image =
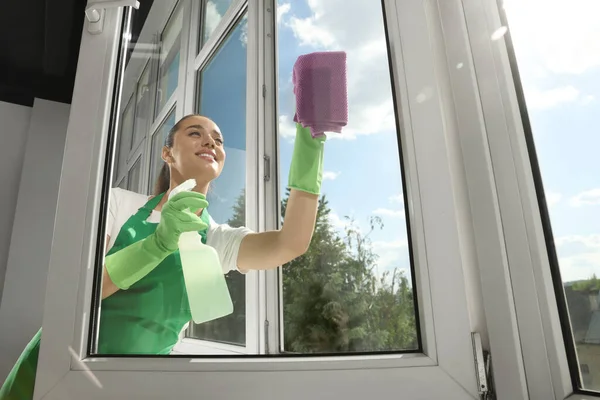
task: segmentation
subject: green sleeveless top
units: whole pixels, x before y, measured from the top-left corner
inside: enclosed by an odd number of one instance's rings
[[[177,342],[182,328],[191,320],[191,316],[179,253],[176,251],[163,260],[155,269],[128,289],[119,291],[103,300],[101,304],[98,343],[98,354],[150,354],[154,355],[169,354],[173,347]],[[164,193],[151,199],[125,222],[107,256],[147,237],[155,231],[157,224],[148,222],[147,219],[163,197]],[[209,226],[208,211],[203,210],[201,218]],[[206,244],[206,231],[201,231],[202,242]]]

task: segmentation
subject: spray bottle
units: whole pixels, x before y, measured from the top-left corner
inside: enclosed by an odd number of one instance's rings
[[[233,310],[233,305],[220,262],[218,254],[214,248],[204,244],[198,232],[185,232],[180,235],[178,244],[184,279],[188,296],[192,319],[197,324],[213,320],[231,314]],[[191,191],[196,185],[195,179],[189,179],[172,190],[169,196],[169,200],[175,195],[184,191]]]

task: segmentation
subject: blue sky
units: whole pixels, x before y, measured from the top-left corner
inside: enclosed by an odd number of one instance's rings
[[[387,55],[382,12],[378,2],[376,8],[364,1],[330,0],[291,1],[279,0],[278,8],[279,108],[281,188],[282,195],[286,187],[293,146],[294,125],[292,121],[295,109],[291,80],[292,67],[299,55],[321,50],[342,50],[347,52],[349,107],[349,123],[340,134],[329,134],[326,144],[324,181],[321,189],[328,199],[332,212],[331,223],[342,232],[344,225],[344,216],[352,216],[362,232],[369,232],[368,218],[377,214],[384,220],[384,228],[373,232],[370,236],[375,253],[379,256],[378,273],[400,267],[410,277],[406,229],[402,195],[400,164]]]
[[[363,231],[367,232],[369,216],[380,215],[386,226],[371,235],[375,252],[379,255],[378,273],[398,267],[410,274],[397,139],[381,9],[361,0],[278,0],[279,112],[281,167],[280,183],[282,195],[286,187],[294,135],[293,117],[295,108],[291,80],[293,64],[299,55],[322,50],[345,50],[348,57],[349,123],[342,134],[330,134],[326,146],[324,181],[322,191],[328,198],[332,209],[331,223],[341,232],[345,215],[353,216]],[[510,29],[514,41],[556,240],[563,280],[583,279],[595,272],[600,276],[600,169],[597,155],[600,143],[600,26],[594,19],[600,14],[600,3],[595,0],[572,0],[567,7],[561,0],[505,0]],[[211,99],[202,106],[202,112],[215,120],[225,134],[228,158],[222,177],[215,183],[211,211],[216,220],[223,221],[231,216],[231,204],[244,185],[239,171],[245,169],[245,30],[238,26],[213,63],[205,71],[203,94]],[[210,20],[218,21],[231,2],[222,0],[209,7]]]
[[[597,20],[600,13],[600,2],[593,0],[572,0],[568,2],[557,0],[508,0],[504,3],[518,62],[547,200],[550,207],[550,215],[563,281],[588,278],[593,272],[600,276],[600,164],[598,154],[600,147],[600,40],[600,25]]]

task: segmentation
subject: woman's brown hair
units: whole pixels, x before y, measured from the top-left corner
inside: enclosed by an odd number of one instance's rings
[[[158,176],[154,186],[154,194],[155,196],[165,192],[169,190],[170,184],[170,174],[169,167],[167,163],[163,161],[163,164],[161,168]],[[175,135],[180,128],[182,123],[187,119],[191,117],[196,117],[201,115],[195,114],[189,114],[180,119],[170,130],[165,140],[164,146],[171,148],[173,145]]]

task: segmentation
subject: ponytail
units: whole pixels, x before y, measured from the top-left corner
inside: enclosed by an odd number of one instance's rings
[[[168,164],[164,161],[158,176],[155,183],[154,188],[154,196],[158,196],[160,194],[165,193],[169,189],[170,185],[170,174]]]
[[[170,172],[168,164],[164,161],[154,186],[154,195],[156,196],[169,190],[170,186]],[[181,123],[185,120],[190,117],[197,116],[201,116],[197,114],[190,114],[180,119],[170,130],[165,140],[164,146],[169,148],[173,147],[174,137],[179,128]]]

